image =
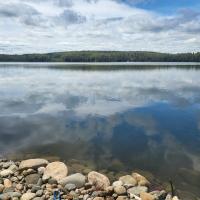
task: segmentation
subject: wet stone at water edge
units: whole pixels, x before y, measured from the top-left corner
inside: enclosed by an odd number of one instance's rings
[[[95,171],[91,171],[86,176],[80,173],[68,174],[68,168],[66,164],[61,162],[55,162],[51,163],[44,159],[33,159],[31,160],[26,160],[19,162],[11,162],[16,166],[9,169],[12,171],[6,171],[9,165],[7,160],[1,160],[0,165],[1,166],[0,173],[0,200],[7,200],[11,199],[16,200],[39,200],[52,199],[56,195],[61,197],[61,199],[101,200],[130,200],[128,199],[137,200],[180,200],[177,196],[172,197],[170,194],[163,190],[151,190],[151,183],[143,176],[137,173],[133,173],[132,175],[127,175],[119,177],[120,178],[112,183],[106,175]]]

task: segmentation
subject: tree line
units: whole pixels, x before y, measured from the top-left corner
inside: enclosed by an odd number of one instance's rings
[[[16,55],[12,55],[0,54],[0,62],[200,62],[200,52],[196,53],[179,53],[175,54],[163,53],[152,52],[134,51],[71,51],[67,52],[62,52],[42,54],[30,54]]]

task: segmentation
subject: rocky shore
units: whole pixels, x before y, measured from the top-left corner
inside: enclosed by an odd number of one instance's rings
[[[82,173],[69,174],[67,165],[61,162],[49,162],[45,159],[32,159],[14,162],[6,159],[0,159],[0,200],[20,200],[18,199],[24,200],[67,199],[76,200],[74,199],[89,200],[130,200],[128,199],[137,200],[178,200],[178,197],[172,195],[163,190],[151,191],[151,183],[143,176],[137,173],[133,173],[129,175],[122,176],[117,180],[112,183],[106,175],[91,170],[87,175],[80,174]]]

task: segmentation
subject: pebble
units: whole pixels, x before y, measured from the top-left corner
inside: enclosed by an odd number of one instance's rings
[[[135,187],[129,188],[127,191],[127,193],[135,195],[139,196],[137,195],[139,195],[143,192],[147,192],[148,190],[148,188],[144,186],[137,186]]]
[[[71,200],[75,199],[86,200],[127,200],[131,199],[138,200],[179,200],[178,196],[171,198],[171,194],[167,196],[167,191],[153,191],[148,194],[149,181],[143,176],[137,173],[131,173],[133,174],[120,177],[118,181],[114,181],[111,185],[109,178],[103,174],[95,171],[88,170],[89,171],[86,176],[80,173],[68,175],[68,166],[61,162],[53,162],[49,163],[46,159],[30,159],[19,162],[7,161],[0,161],[0,200],[46,200],[44,199],[53,200],[53,195],[55,191],[59,191],[62,199],[67,199]],[[112,178],[114,177],[114,173],[110,173]]]
[[[44,175],[50,176],[51,177],[57,180],[58,182],[61,179],[66,177],[68,173],[68,169],[66,165],[64,163],[60,162],[51,162],[53,163],[49,163],[44,171]]]
[[[137,183],[136,179],[129,175],[127,175],[120,177],[119,180],[120,181],[124,184],[129,185],[135,186]]]
[[[114,192],[119,195],[123,195],[126,194],[126,188],[122,186],[118,186],[114,187]]]
[[[76,185],[74,184],[68,183],[70,184],[66,184],[64,188],[68,191],[75,190],[76,189]]]
[[[59,185],[60,183],[62,186],[66,186],[64,185],[71,183],[69,184],[73,184],[78,188],[80,188],[84,186],[86,181],[86,177],[83,175],[79,173],[77,173],[72,175],[71,175],[64,178],[59,181]]]
[[[144,192],[143,191],[140,195],[140,198],[143,200],[155,200],[155,197],[152,195],[148,193]]]
[[[21,196],[21,200],[31,200],[36,196],[35,193],[26,193]]]
[[[10,169],[6,169],[0,172],[0,176],[4,178],[4,177],[8,177],[8,176],[13,174],[13,170],[12,172]]]
[[[40,178],[40,175],[38,174],[31,174],[25,177],[25,179],[26,183],[29,184],[37,184]]]
[[[118,196],[116,200],[128,200],[130,199],[126,196]]]
[[[112,185],[115,187],[118,186],[122,186],[123,184],[123,182],[121,181],[115,181],[115,183],[114,181]]]
[[[88,179],[89,183],[93,184],[95,185],[97,189],[101,190],[105,190],[109,185],[110,187],[110,182],[108,178],[109,177],[107,177],[104,175],[100,173],[93,171],[88,174]]]
[[[4,179],[4,186],[5,188],[9,188],[12,187],[12,182],[8,179]]]

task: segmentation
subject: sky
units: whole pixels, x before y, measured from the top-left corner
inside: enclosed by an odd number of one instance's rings
[[[13,54],[36,53],[55,52],[77,50],[107,50],[138,51],[150,51],[175,53],[180,52],[196,52],[200,51],[200,0],[7,0],[5,1],[0,1],[0,54]]]

